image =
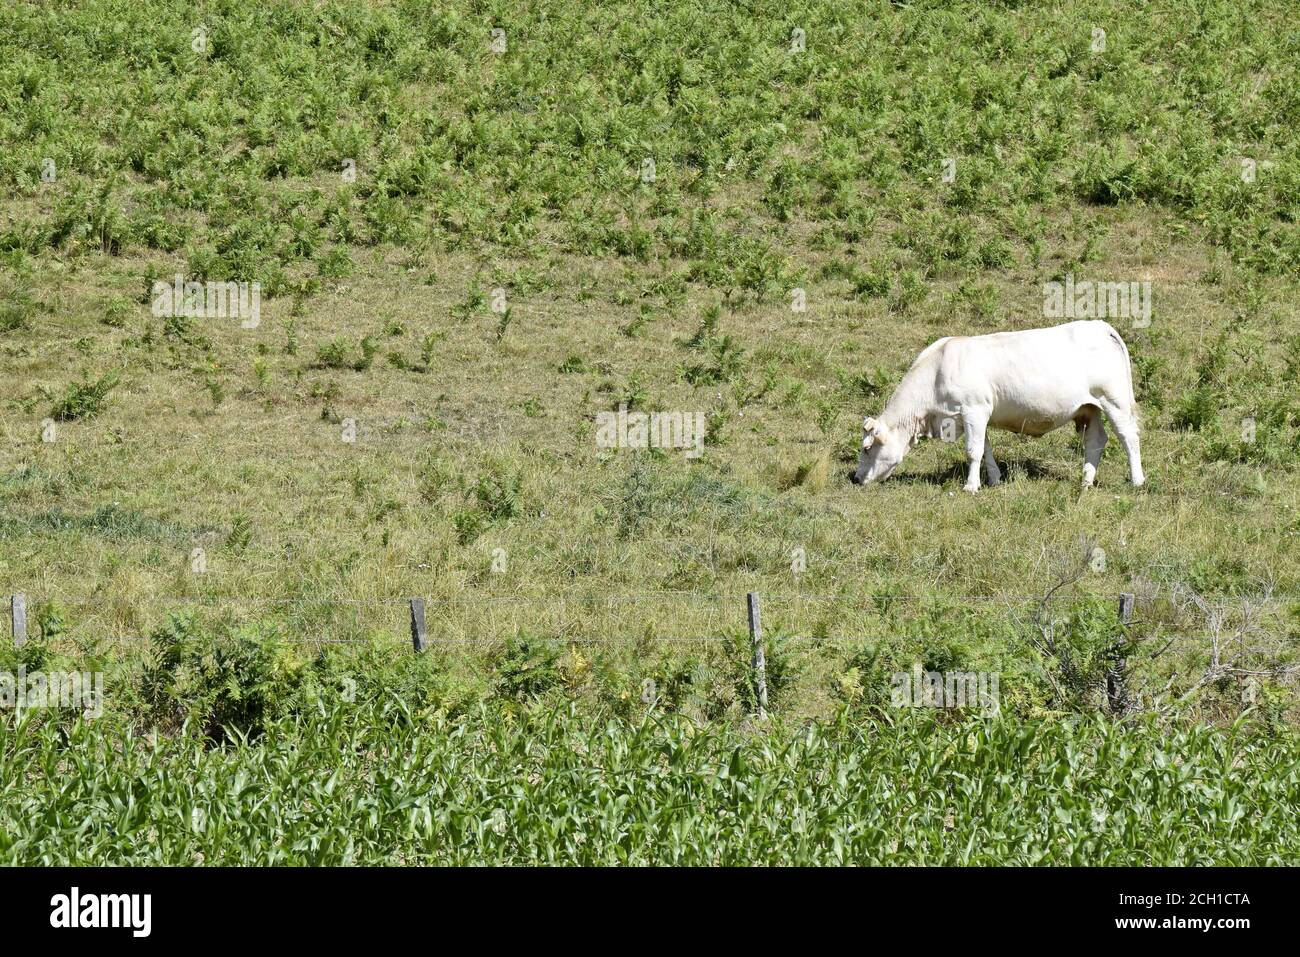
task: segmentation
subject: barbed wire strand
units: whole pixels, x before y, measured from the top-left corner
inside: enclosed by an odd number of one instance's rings
[[[579,645],[613,645],[708,644],[747,645],[749,639],[738,632],[736,636],[662,636],[624,635],[597,637],[577,637],[555,636],[561,643]],[[361,638],[280,638],[288,644],[309,646],[322,645],[351,645],[412,647],[410,639],[400,635],[387,635],[381,637]],[[766,642],[820,644],[870,644],[892,636],[886,635],[777,635],[767,637]],[[426,638],[426,647],[459,645],[480,646],[498,645],[508,642],[511,636],[438,637],[431,635]],[[106,635],[80,636],[71,631],[56,636],[57,641],[99,643],[147,643],[153,640],[149,635]],[[1214,634],[1161,634],[1159,640],[1210,641]]]
[[[143,446],[151,448],[176,448],[183,444],[189,445],[210,441],[213,437],[186,433],[182,435],[164,436],[156,434],[89,439],[44,441],[39,437],[39,428],[35,437],[24,439],[5,439],[3,447],[15,451],[36,447],[77,449],[108,448],[136,451]],[[328,432],[318,428],[306,428],[293,434],[293,449],[304,436],[315,436],[341,445],[379,448],[386,444],[415,441],[429,442],[451,438],[484,438],[461,430],[417,431],[413,429],[388,432],[360,429],[350,441],[341,438],[341,424],[331,424]],[[258,424],[247,424],[227,429],[226,434],[240,433],[264,441],[278,436],[274,433],[258,432]],[[1170,429],[1144,428],[1141,434],[1188,438],[1195,434],[1189,431]],[[356,417],[343,415],[344,420]],[[508,437],[503,433],[497,437]]]
[[[43,599],[77,607],[97,605],[124,600],[131,605],[265,605],[358,607],[407,606],[412,599],[422,599],[426,605],[535,604],[615,604],[652,601],[694,601],[704,603],[743,602],[749,591],[756,591],[764,603],[831,602],[879,606],[901,601],[1015,603],[1042,602],[1045,594],[973,594],[894,592],[855,594],[831,593],[767,593],[760,588],[740,592],[650,591],[604,595],[576,594],[458,596],[438,598],[417,595],[364,598],[331,596],[251,596],[229,595],[188,596],[149,595],[129,598],[124,596],[51,594]],[[1205,602],[1209,607],[1230,608],[1249,603],[1266,606],[1300,599],[1300,593],[1275,592],[1266,598],[1246,597]],[[0,590],[0,597],[15,594],[33,595],[32,590],[13,585]],[[1109,592],[1081,592],[1084,596],[1107,599],[1119,597]]]

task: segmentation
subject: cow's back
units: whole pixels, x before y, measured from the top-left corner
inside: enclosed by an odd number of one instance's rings
[[[1117,332],[1105,321],[1077,321],[1054,327],[940,340],[926,350],[935,366],[935,395],[940,408],[989,407],[992,425],[1039,435],[1072,420],[1081,406],[1096,403],[1098,395],[1131,396],[1127,352]]]

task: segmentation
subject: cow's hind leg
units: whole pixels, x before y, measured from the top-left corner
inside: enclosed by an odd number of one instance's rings
[[[1076,419],[1076,425],[1082,435],[1084,450],[1083,483],[1084,488],[1093,486],[1104,448],[1107,443],[1107,436],[1100,411],[1096,406],[1086,406]]]
[[[1098,402],[1118,435],[1125,449],[1129,461],[1131,482],[1135,487],[1145,484],[1145,476],[1142,468],[1137,420],[1133,410],[1117,404],[1105,397],[1101,397]]]
[[[986,430],[983,454],[983,461],[988,481],[989,486],[998,486],[1001,482],[1001,472],[994,458],[991,447],[991,443]]]

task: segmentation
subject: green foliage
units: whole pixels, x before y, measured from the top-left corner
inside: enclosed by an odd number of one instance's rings
[[[665,714],[636,719],[594,718],[568,706],[472,712],[460,718],[420,712],[404,694],[322,698],[316,713],[274,718],[256,740],[238,734],[216,747],[191,737],[153,738],[118,733],[109,723],[79,722],[65,728],[30,718],[0,717],[0,853],[12,864],[330,865],[337,864],[619,864],[738,865],[782,861],[789,864],[1078,865],[1166,866],[1296,864],[1300,835],[1292,808],[1300,803],[1300,764],[1294,734],[1114,725],[1101,720],[968,720],[942,724],[923,715],[868,725],[846,713],[829,723],[793,726],[775,722],[757,732]]]
[[[473,495],[478,505],[487,518],[492,521],[503,521],[514,517],[519,513],[523,476],[517,472],[507,472],[504,466],[486,472],[480,476],[473,486]]]
[[[1064,617],[1052,623],[1053,657],[1046,665],[1056,678],[1052,683],[1056,696],[1055,707],[1073,710],[1085,710],[1103,686],[1113,650],[1123,647],[1124,630],[1119,622],[1112,604],[1094,596],[1073,601]]]
[[[119,383],[118,375],[107,375],[92,381],[84,380],[69,384],[63,393],[56,400],[51,410],[52,417],[58,421],[70,421],[93,417],[101,413],[106,407],[108,396]]]
[[[700,386],[732,381],[742,373],[744,364],[744,352],[729,334],[709,340],[706,347],[707,357],[703,362],[689,363],[683,367],[682,375],[685,380],[693,385]]]
[[[61,635],[67,630],[66,619],[66,611],[58,601],[52,601],[42,604],[36,614],[35,621],[38,634],[42,641],[48,643]]]
[[[565,650],[564,643],[553,639],[525,636],[514,636],[507,643],[495,666],[497,694],[521,700],[539,697],[564,685],[565,677],[561,668],[561,658]]]
[[[12,293],[4,294],[0,301],[0,333],[10,333],[29,328],[35,309],[35,304],[26,290],[19,290]]]
[[[340,369],[349,368],[351,364],[350,355],[351,350],[348,344],[344,339],[337,337],[318,346],[315,367],[326,369]]]
[[[275,626],[253,625],[223,630],[215,634],[200,627],[192,617],[174,616],[150,636],[150,658],[142,679],[142,694],[155,720],[166,726],[191,725],[213,740],[224,740],[233,735],[254,736],[261,734],[275,717],[293,707],[304,663],[294,643],[286,641]]]
[[[37,6],[5,10],[0,53],[12,99],[0,132],[0,178],[15,195],[54,194],[48,209],[0,233],[0,250],[120,255],[132,249],[185,252],[196,275],[261,281],[274,296],[309,262],[324,280],[345,280],[361,247],[418,243],[526,250],[551,235],[569,251],[646,262],[682,255],[690,278],[763,299],[788,287],[790,265],[778,248],[707,205],[710,198],[742,177],[753,184],[752,203],[776,226],[826,222],[845,244],[867,236],[880,215],[910,220],[900,236],[923,270],[1006,267],[1015,257],[1005,238],[982,239],[974,224],[1047,198],[1059,181],[1081,202],[1105,205],[1157,204],[1200,224],[1241,264],[1283,276],[1300,262],[1300,242],[1290,227],[1296,194],[1294,105],[1284,9],[1212,3],[1191,39],[1176,15],[1153,13],[1134,30],[1131,9],[1105,2],[1093,18],[1111,24],[1113,43],[1103,56],[1079,47],[1088,25],[1032,5],[895,6],[848,16],[836,4],[812,3],[798,15],[816,44],[794,56],[770,29],[789,12],[771,3],[720,12],[694,1],[644,17],[626,3],[540,10],[512,2],[493,14],[530,37],[531,56],[502,57],[503,70],[483,70],[482,35],[461,13],[402,5],[369,9],[333,0],[306,16],[274,6],[224,9],[210,27],[210,48],[197,55],[169,25],[185,12],[176,0],[132,0],[138,35],[106,47],[93,38],[120,34],[121,10],[109,0],[93,0],[53,24]],[[1228,172],[1243,144],[1276,162],[1250,184]],[[123,96],[149,61],[149,123]],[[884,296],[889,279],[873,267],[856,285],[857,295]],[[1259,53],[1248,63],[1221,56],[1226,37]],[[218,139],[245,146],[217,160],[198,144]],[[961,157],[953,183],[936,181],[940,157]],[[59,160],[56,182],[40,181],[48,154]],[[594,47],[570,42],[574,31],[608,38]],[[634,175],[648,156],[657,162],[653,183]],[[881,60],[878,50],[901,37],[905,53]],[[473,295],[454,311],[465,318],[483,305]],[[63,96],[65,77],[74,75],[82,95]],[[322,21],[337,36],[321,44]],[[456,91],[429,102],[428,90]]]

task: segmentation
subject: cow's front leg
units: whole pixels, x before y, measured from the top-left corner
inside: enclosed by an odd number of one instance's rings
[[[969,464],[968,475],[963,491],[976,492],[980,489],[980,468],[984,457],[987,417],[974,415],[967,411],[964,417],[966,445],[966,452]]]
[[[989,486],[998,486],[1001,482],[1001,473],[994,458],[991,447],[991,442],[986,431],[983,454],[983,460]]]

